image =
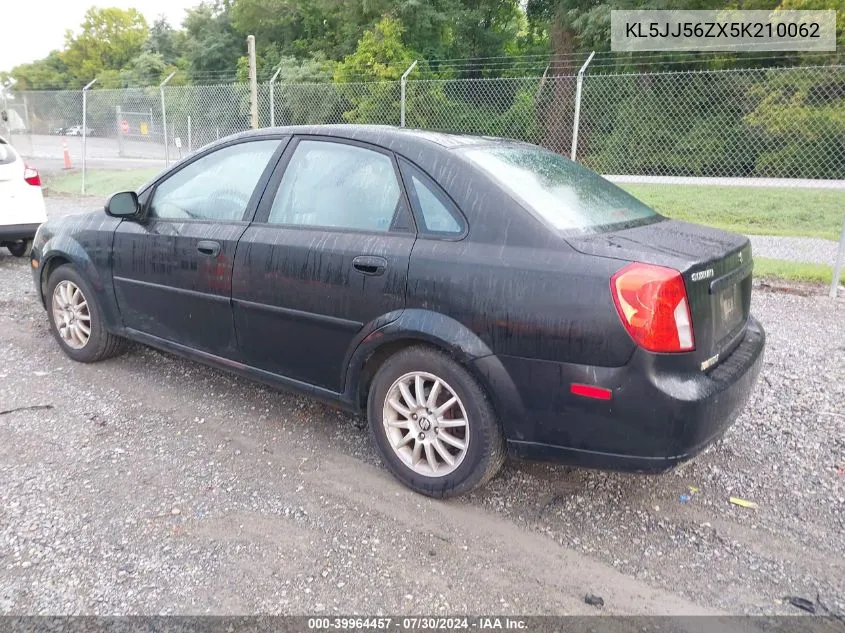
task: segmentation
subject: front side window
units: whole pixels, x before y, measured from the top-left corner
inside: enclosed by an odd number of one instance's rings
[[[270,159],[280,144],[280,140],[261,140],[241,143],[221,148],[196,160],[171,176],[156,187],[150,207],[150,216],[164,219],[185,220],[193,219],[223,221],[236,221],[242,219],[254,190]]]
[[[609,228],[616,225],[657,217],[653,210],[623,190],[590,170],[555,153],[534,146],[489,146],[465,150],[465,155],[526,206],[542,217],[555,228],[560,230]]]
[[[297,146],[286,169],[268,217],[269,223],[293,226],[308,226],[370,231],[390,231],[400,200],[400,189],[392,159],[385,154],[357,146],[327,141],[303,140]]]

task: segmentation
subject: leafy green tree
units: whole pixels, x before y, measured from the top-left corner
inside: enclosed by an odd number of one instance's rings
[[[15,80],[17,89],[24,90],[55,90],[76,87],[76,82],[69,78],[69,71],[60,51],[52,51],[46,58],[29,63],[16,66],[6,75]]]
[[[418,56],[404,45],[402,38],[404,27],[400,21],[393,18],[385,17],[375,25],[373,29],[366,31],[358,43],[355,52],[347,56],[337,66],[334,73],[335,81],[342,83],[353,81],[397,80],[412,62]]]
[[[79,32],[67,31],[65,36],[66,47],[61,56],[70,74],[80,82],[86,82],[95,77],[105,70],[119,70],[128,64],[140,53],[149,33],[148,27],[143,15],[135,9],[103,8],[91,7],[86,13]]]
[[[143,47],[145,52],[159,54],[167,65],[176,65],[181,56],[181,48],[184,44],[184,34],[172,28],[165,17],[161,16],[155,21],[150,29],[149,36]]]
[[[185,31],[183,54],[189,65],[189,74],[194,78],[208,78],[213,74],[220,77],[229,72],[234,77],[238,59],[246,49],[245,39],[237,33],[232,24],[232,4],[230,0],[213,0],[208,2],[203,2],[188,11],[183,24]]]

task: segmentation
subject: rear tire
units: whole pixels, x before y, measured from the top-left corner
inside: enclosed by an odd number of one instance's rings
[[[6,243],[7,248],[14,257],[27,257],[31,254],[33,245],[33,240],[29,239],[15,242]]]
[[[488,482],[499,470],[505,459],[505,443],[503,434],[487,395],[466,369],[439,351],[423,346],[414,346],[402,350],[386,360],[375,375],[368,397],[368,419],[373,442],[384,463],[394,476],[411,489],[428,496],[442,498],[464,494]]]
[[[55,269],[49,277],[45,299],[51,330],[63,351],[73,360],[88,363],[103,360],[120,354],[126,349],[126,340],[107,332],[102,316],[102,312],[91,286],[73,265],[65,264]]]

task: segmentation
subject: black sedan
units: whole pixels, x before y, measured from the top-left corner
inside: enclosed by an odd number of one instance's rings
[[[696,454],[722,434],[749,397],[762,363],[765,333],[750,314],[752,256],[746,237],[664,218],[597,174],[541,147],[512,141],[371,126],[319,126],[266,129],[225,138],[182,160],[138,191],[114,194],[103,211],[47,221],[37,234],[31,263],[35,284],[61,349],[74,360],[91,363],[120,353],[127,338],[278,386],[306,393],[367,417],[376,449],[394,475],[416,491],[433,496],[459,495],[491,479],[508,454],[608,469],[660,471]]]

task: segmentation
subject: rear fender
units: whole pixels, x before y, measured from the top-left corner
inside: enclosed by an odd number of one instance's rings
[[[350,348],[347,357],[344,396],[351,401],[359,412],[365,413],[366,390],[371,375],[366,375],[364,371],[369,360],[378,353],[416,343],[426,344],[443,351],[468,370],[487,393],[498,417],[502,423],[506,437],[511,438],[521,435],[514,426],[514,422],[523,418],[519,412],[524,410],[518,391],[502,365],[486,343],[460,322],[445,315],[422,309],[406,309],[381,318],[381,326],[365,328]]]

